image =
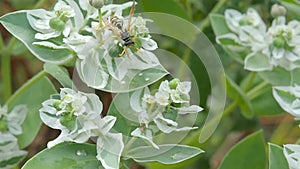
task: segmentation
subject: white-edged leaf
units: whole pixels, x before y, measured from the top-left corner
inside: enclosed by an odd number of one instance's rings
[[[178,163],[196,156],[197,155],[204,152],[204,151],[196,147],[193,147],[185,145],[166,144],[164,145],[159,145],[159,149],[156,149],[151,146],[143,146],[132,149],[131,150],[127,152],[126,157],[134,159],[137,162],[159,162],[165,164],[173,164]]]

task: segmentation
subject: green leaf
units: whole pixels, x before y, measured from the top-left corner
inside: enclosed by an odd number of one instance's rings
[[[108,83],[105,88],[101,89],[101,90],[114,93],[120,93],[133,91],[147,86],[157,81],[169,73],[160,65],[158,67],[142,70],[132,70],[134,69],[128,70],[128,71],[126,75],[122,81],[115,80],[110,77],[108,81]]]
[[[21,0],[23,1],[17,0],[9,0],[10,4],[15,8],[13,9],[19,9],[32,8],[32,6],[37,2],[34,0]]]
[[[127,93],[119,93],[121,94],[117,94],[114,98],[113,101],[110,106],[107,114],[110,115],[115,116],[117,119],[115,124],[113,127],[113,129],[117,132],[121,133],[125,136],[130,136],[130,134],[133,130],[139,126],[138,121],[139,121],[136,115],[136,112],[133,110],[132,109],[129,103],[130,98],[131,94]]]
[[[283,153],[283,148],[277,145],[270,143],[269,144],[269,169],[289,169],[289,167],[286,159]]]
[[[151,146],[143,146],[132,149],[127,152],[126,157],[131,158],[138,162],[159,162],[165,164],[173,164],[181,162],[196,156],[199,154],[205,152],[197,147],[193,147],[184,145],[166,144],[167,145],[159,145],[159,149],[156,149]]]
[[[73,84],[72,80],[71,80],[67,70],[64,67],[53,64],[47,63],[45,64],[44,65],[44,70],[60,82],[61,85],[66,88],[72,88],[76,86],[73,86]]]
[[[300,15],[299,10],[300,10],[300,6],[299,2],[298,2],[295,0],[279,0],[279,2],[287,8],[289,16],[290,15],[294,17],[292,18],[300,19]]]
[[[188,15],[186,11],[181,7],[177,1],[173,0],[163,0],[165,1],[159,0],[150,0],[152,1],[146,0],[139,0],[138,2],[140,6],[144,11],[145,12],[155,12],[166,13],[180,17],[187,20],[191,20]]]
[[[39,168],[48,169],[102,169],[100,162],[96,159],[96,149],[95,145],[89,144],[66,143],[62,143],[52,148],[43,150],[32,158],[26,162],[22,169],[41,169]]]
[[[37,32],[33,30],[28,21],[26,16],[27,10],[22,10],[24,11],[19,11],[7,14],[1,17],[0,18],[0,23],[13,35],[18,39],[23,42],[25,46],[29,49],[32,54],[42,61],[47,62],[58,64],[62,64],[67,62],[72,59],[73,56],[71,54],[69,50],[63,49],[48,49],[36,47],[36,46],[32,44],[33,42],[37,41],[34,37]]]
[[[248,119],[253,117],[254,113],[253,114],[253,109],[251,103],[249,99],[246,95],[240,88],[237,84],[227,76],[226,81],[227,93],[229,97],[236,101],[238,101],[238,104],[244,117],[248,118]]]
[[[226,34],[231,32],[227,25],[226,20],[225,22],[225,17],[223,15],[217,14],[210,14],[210,19],[213,30],[216,36],[218,36]]]
[[[262,90],[266,90],[261,95],[250,101],[253,107],[254,114],[261,116],[277,115],[285,113],[285,112],[279,105],[274,98],[272,94],[272,88],[270,85],[265,88]]]
[[[267,164],[266,155],[265,143],[262,131],[257,131],[259,132],[254,133],[238,143],[227,153],[218,169],[262,169],[266,168]]]
[[[27,146],[32,142],[39,130],[42,123],[39,115],[39,111],[38,111],[41,106],[41,103],[48,99],[49,99],[50,95],[56,93],[56,91],[54,87],[47,77],[46,78],[44,73],[40,73],[34,77],[25,84],[9,99],[7,103],[8,107],[12,108],[17,105],[24,104],[28,107],[28,112],[25,120],[22,125],[22,129],[23,133],[20,135],[18,137],[19,144],[21,149],[26,147]]]
[[[215,35],[218,36],[224,35],[228,33],[231,33],[230,29],[228,27],[224,16],[219,14],[210,14],[210,19],[213,30]],[[243,64],[244,63],[244,59],[248,53],[248,49],[246,48],[240,51],[241,52],[236,52],[231,50],[227,47],[223,45],[222,46],[223,48],[229,55],[230,56],[238,62]],[[226,42],[222,41],[223,43],[221,44],[225,44],[228,43],[236,47],[240,47],[239,46],[236,42],[232,41],[228,41],[228,38],[224,38],[227,39]],[[241,49],[241,47],[245,48],[242,46],[240,46]],[[221,38],[220,40],[222,40]]]
[[[274,67],[272,71],[267,71],[259,72],[260,77],[261,77],[266,81],[273,85],[274,86],[286,86],[290,85],[291,81],[291,73],[288,71],[284,69],[279,67]],[[296,76],[293,78],[297,78]]]

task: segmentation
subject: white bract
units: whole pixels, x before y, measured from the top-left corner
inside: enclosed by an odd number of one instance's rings
[[[15,137],[10,133],[2,133],[0,130],[0,159],[1,169],[11,169],[17,165],[27,154],[27,152],[19,149],[18,141],[16,137]]]
[[[57,98],[53,98],[43,102],[43,106],[40,110],[40,115],[43,122],[47,125],[52,128],[61,130],[61,134],[54,140],[48,143],[48,147],[51,147],[62,142],[69,141],[80,143],[84,143],[91,137],[97,137],[97,157],[105,168],[112,168],[116,169],[119,168],[120,158],[124,145],[122,139],[122,135],[119,133],[112,133],[110,132],[116,120],[116,118],[112,116],[101,117],[101,113],[103,108],[102,104],[97,95],[79,92],[66,88],[62,88],[60,94]]]
[[[284,145],[284,147],[283,151],[286,159],[287,159],[288,163],[290,169],[299,169],[300,163],[300,145],[292,144],[286,144],[288,145]]]
[[[158,147],[153,141],[153,135],[160,131],[167,134],[172,132],[181,131],[185,131],[194,129],[196,128],[188,126],[184,127],[179,127],[178,121],[182,115],[193,113],[197,113],[203,110],[202,108],[196,105],[190,105],[189,100],[190,97],[189,94],[191,87],[191,82],[181,82],[177,79],[175,79],[170,82],[166,80],[162,82],[160,86],[158,91],[152,96],[148,88],[143,89],[135,91],[131,96],[130,101],[131,108],[135,111],[139,121],[140,127],[134,130],[130,135],[141,138],[152,145],[153,147],[158,148]]]
[[[24,105],[18,105],[13,108],[11,112],[8,112],[8,110],[7,106],[0,107],[0,133],[9,133],[13,135],[18,135],[22,134],[22,128],[21,126],[25,119],[28,111],[27,107]]]
[[[259,50],[264,48],[264,39],[266,32],[266,26],[265,24],[255,9],[249,8],[246,14],[242,14],[238,11],[233,9],[229,9],[225,11],[225,20],[227,24],[227,25],[232,33],[230,33],[223,35],[217,37],[217,41],[219,44],[223,40],[231,40],[236,43],[227,47],[231,48],[229,49],[236,50],[246,50],[242,48],[244,47],[248,47],[252,49],[253,50]]]
[[[8,107],[6,106],[0,107],[0,159],[1,169],[10,169],[14,167],[24,158],[27,153],[26,151],[23,151],[19,149],[18,142],[16,135],[18,135],[22,134],[22,128],[21,126],[25,119],[28,111],[27,107],[24,105],[18,105],[13,108],[11,112],[8,112]]]
[[[278,102],[282,109],[291,114],[297,119],[300,119],[300,86],[296,85],[294,86],[283,86],[273,87],[273,95],[277,102]]]

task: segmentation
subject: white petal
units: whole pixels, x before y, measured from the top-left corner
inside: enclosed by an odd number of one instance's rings
[[[158,145],[153,142],[153,140],[152,131],[149,129],[145,128],[143,133],[140,128],[138,128],[134,130],[131,134],[131,136],[138,137],[143,139],[152,146],[157,149],[159,149]]]
[[[18,135],[22,133],[22,129],[21,126],[25,119],[28,112],[28,110],[26,106],[24,105],[17,105],[19,106],[15,106],[12,111],[8,114],[7,118],[8,124],[8,128],[11,133],[15,135]]]
[[[33,42],[32,44],[36,46],[41,47],[53,49],[64,49],[68,48],[64,46],[59,46],[51,42],[47,41],[42,41],[38,42]]]
[[[147,38],[141,38],[142,46],[144,49],[152,51],[153,50],[154,50],[158,48],[157,44],[154,40]]]
[[[185,107],[177,108],[178,112],[178,114],[184,114],[197,113],[203,110],[204,109],[197,105],[191,105],[193,106]]]

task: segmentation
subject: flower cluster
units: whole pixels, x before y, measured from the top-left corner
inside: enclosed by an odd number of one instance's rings
[[[36,41],[32,44],[38,47],[53,49],[66,49],[72,51],[71,53],[76,56],[76,68],[80,77],[87,85],[96,89],[103,89],[112,81],[122,82],[130,74],[127,72],[136,70],[141,71],[161,65],[155,55],[151,52],[157,48],[156,42],[152,40],[146,25],[146,20],[140,16],[136,17],[131,16],[127,17],[122,17],[123,10],[136,5],[131,2],[123,4],[110,4],[103,6],[99,9],[94,8],[91,4],[95,6],[94,1],[90,4],[88,0],[79,1],[78,3],[73,0],[59,0],[55,5],[53,11],[48,11],[40,9],[36,10],[27,11],[27,18],[32,28],[36,31],[35,37]],[[132,77],[127,78],[132,80]]]
[[[244,62],[245,68],[252,71],[262,71],[271,70],[275,67],[279,66],[287,70],[292,70],[300,67],[300,43],[299,39],[300,35],[300,22],[294,19],[286,24],[286,18],[283,16],[276,15],[272,23],[271,27],[267,28],[265,24],[259,15],[254,9],[250,8],[245,15],[235,10],[231,9],[225,11],[225,20],[228,27],[231,32],[217,37],[217,42],[232,51],[238,53],[244,53],[245,57]]]
[[[181,82],[177,79],[173,79],[172,81],[163,81],[160,86],[157,92],[153,95],[151,95],[149,89],[147,88],[140,90],[134,92],[131,97],[130,100],[131,107],[137,114],[140,125],[140,127],[135,129],[130,135],[141,138],[150,143],[153,147],[158,148],[158,147],[153,141],[153,135],[159,131],[166,133],[170,133],[176,131],[183,131],[195,129],[195,127],[179,127],[179,125],[176,121],[179,116],[202,111],[202,108],[196,105],[190,105],[190,98],[189,93],[191,89],[191,82]]]
[[[16,135],[18,135],[22,134],[22,130],[21,126],[23,122],[25,119],[27,112],[28,111],[26,106],[22,105],[19,105],[14,107],[12,111],[8,113],[8,107],[6,106],[0,107],[0,158],[1,168],[6,169],[11,169],[11,168],[16,166],[18,162],[22,160],[23,158],[27,153],[26,151],[23,151],[19,149],[18,142]],[[15,160],[10,162],[9,161],[13,159]]]
[[[66,141],[70,141],[78,143],[84,143],[91,137],[97,138],[97,157],[105,168],[119,168],[120,157],[124,146],[122,139],[122,135],[118,133],[114,133],[110,132],[116,120],[116,118],[112,116],[101,117],[102,107],[102,103],[99,99],[97,95],[79,92],[66,88],[62,88],[59,96],[55,96],[51,99],[47,100],[42,104],[43,106],[40,110],[40,116],[43,122],[47,125],[52,128],[61,130],[61,134],[54,140],[48,143],[48,147],[51,147],[62,142]],[[117,157],[115,160],[107,161],[106,157],[112,155]],[[111,143],[114,143],[114,146],[118,147],[117,149],[111,146]]]

